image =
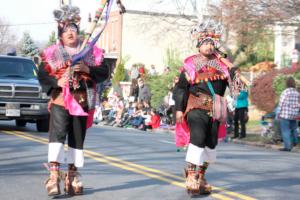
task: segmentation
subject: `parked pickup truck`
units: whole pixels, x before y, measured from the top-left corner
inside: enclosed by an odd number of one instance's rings
[[[27,122],[36,123],[36,127],[39,132],[44,132],[48,131],[49,127],[49,115],[47,105],[49,98],[45,93],[42,93],[41,87],[36,77],[37,69],[33,61],[27,58],[15,56],[0,56],[0,120],[15,120],[17,126],[25,127]]]

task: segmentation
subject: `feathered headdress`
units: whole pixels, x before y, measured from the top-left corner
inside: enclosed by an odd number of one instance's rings
[[[223,27],[222,24],[211,19],[202,20],[200,19],[198,24],[192,29],[191,33],[192,39],[197,41],[197,47],[200,47],[205,40],[211,40],[214,42],[215,46],[217,46],[222,34]]]
[[[53,12],[55,20],[58,22],[58,29],[59,35],[60,35],[65,27],[71,24],[74,24],[79,32],[79,26],[81,18],[79,14],[80,14],[80,9],[77,7],[68,5],[64,5],[58,10],[54,10]]]

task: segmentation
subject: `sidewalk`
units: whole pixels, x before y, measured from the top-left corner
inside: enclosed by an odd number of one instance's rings
[[[253,146],[262,147],[270,149],[278,150],[284,146],[281,144],[271,144],[265,143],[261,141],[247,141],[247,137],[243,139],[231,139],[227,142],[230,142],[238,144],[252,145]],[[295,148],[294,146],[291,152],[300,152],[300,148],[299,143]],[[251,135],[251,133],[249,134],[248,132],[248,136],[249,135]]]
[[[227,135],[227,139],[223,142],[227,142],[231,143],[248,145],[265,148],[270,149],[278,150],[283,147],[281,143],[277,144],[270,144],[270,140],[269,142],[266,138],[263,138],[260,134],[260,127],[256,126],[258,127],[252,127],[247,130],[247,134],[246,138],[238,139],[240,138],[232,139],[231,140],[232,135]],[[147,130],[147,132],[152,133],[162,133],[175,134],[175,126],[163,126],[159,128],[151,130]],[[300,144],[297,145],[297,146],[293,148],[291,152],[300,152]],[[102,122],[95,126],[107,126]],[[111,127],[113,126],[109,126],[107,127]],[[130,128],[133,129],[135,128]]]
[[[261,134],[261,126],[257,125],[253,126],[247,126],[247,134],[246,138],[238,139],[240,138],[232,139],[229,137],[233,135],[229,135],[227,143],[228,142],[232,142],[232,143],[249,145],[266,148],[271,149],[278,150],[283,147],[283,146],[282,142],[278,142],[277,144],[272,143],[270,138],[262,137]],[[298,144],[295,148],[294,146],[291,152],[300,152],[300,144]]]
[[[231,143],[248,145],[266,148],[271,149],[278,150],[283,147],[282,143],[275,144],[271,144],[270,140],[266,139],[268,138],[264,138],[260,135],[261,127],[259,126],[256,126],[252,127],[246,127],[250,130],[247,131],[247,136],[246,138],[238,139],[240,138],[232,139],[230,138],[234,135],[228,135],[227,138],[226,142],[231,142]],[[153,130],[152,132],[161,132],[170,133],[174,134],[175,132],[174,127],[170,128],[166,127],[167,128],[161,128]],[[300,152],[300,144],[298,144],[295,148],[294,146],[291,152]]]

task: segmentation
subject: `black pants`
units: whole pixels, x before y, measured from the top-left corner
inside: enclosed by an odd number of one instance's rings
[[[172,119],[171,124],[174,125],[176,124],[176,109],[174,105],[173,105],[171,106],[170,106],[167,112],[167,114],[169,117],[172,113],[172,116],[171,121]]]
[[[49,137],[49,142],[57,142],[65,144],[66,136],[68,136],[68,146],[69,146],[75,149],[83,149],[83,144],[85,139],[86,131],[86,127],[87,117],[85,116],[73,116],[69,114],[68,110],[65,110],[64,107],[53,104],[51,106],[50,120]],[[87,109],[84,110],[87,111]]]
[[[234,123],[234,136],[237,137],[246,137],[246,126],[245,115],[248,110],[247,108],[237,108],[236,110],[235,108]],[[240,133],[239,130],[239,129],[241,129]]]
[[[197,109],[195,109],[188,112],[187,120],[190,130],[190,143],[197,146],[201,148],[208,147],[211,149],[215,148],[218,142],[218,132],[219,122],[217,121],[213,121],[211,117],[206,113],[208,112],[203,110]]]

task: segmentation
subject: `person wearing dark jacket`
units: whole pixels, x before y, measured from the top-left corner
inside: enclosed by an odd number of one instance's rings
[[[141,78],[139,78],[138,81],[139,90],[138,91],[138,102],[142,102],[145,101],[150,102],[151,98],[151,95],[150,90],[148,86],[144,84],[144,80]]]
[[[179,79],[179,78],[180,77],[176,76],[173,81],[172,87],[169,92],[168,95],[168,106],[169,106],[167,114],[170,115],[171,112],[172,114],[172,119],[171,124],[174,125],[176,124],[176,115],[175,102],[176,90]]]
[[[138,84],[137,79],[133,79],[132,82],[130,90],[130,96],[134,98],[134,101],[137,101],[138,100],[139,88]]]
[[[75,12],[65,13],[66,16],[58,20],[58,30],[60,42],[45,49],[41,55],[42,61],[38,73],[38,78],[44,92],[50,95],[49,108],[50,114],[49,133],[48,157],[50,176],[45,182],[45,186],[49,196],[60,195],[60,190],[59,183],[61,178],[64,178],[65,192],[71,195],[78,195],[83,193],[83,185],[78,176],[77,168],[84,166],[84,160],[83,149],[87,128],[92,125],[93,113],[95,106],[95,93],[94,89],[96,84],[107,79],[109,74],[108,66],[103,61],[103,55],[101,50],[95,47],[78,63],[71,67],[70,63],[72,56],[79,52],[81,43],[78,36],[79,30],[78,24],[80,18],[77,13],[78,8],[74,7],[70,10]],[[68,164],[68,171],[65,177],[60,177],[60,166],[63,162]],[[64,144],[67,137],[68,150],[65,157]]]
[[[209,23],[201,23],[192,30],[192,35],[197,41],[198,54],[190,56],[184,60],[184,67],[183,71],[180,75],[176,90],[175,103],[177,124],[182,124],[186,119],[190,132],[190,139],[186,156],[187,166],[185,170],[187,192],[193,195],[206,194],[211,193],[212,187],[206,182],[205,175],[208,165],[216,160],[216,148],[218,141],[218,130],[220,122],[212,118],[213,102],[213,93],[223,96],[228,85],[229,76],[229,68],[221,60],[220,55],[216,53],[216,47],[220,34],[217,26],[210,21]],[[211,83],[211,89],[209,85]]]

